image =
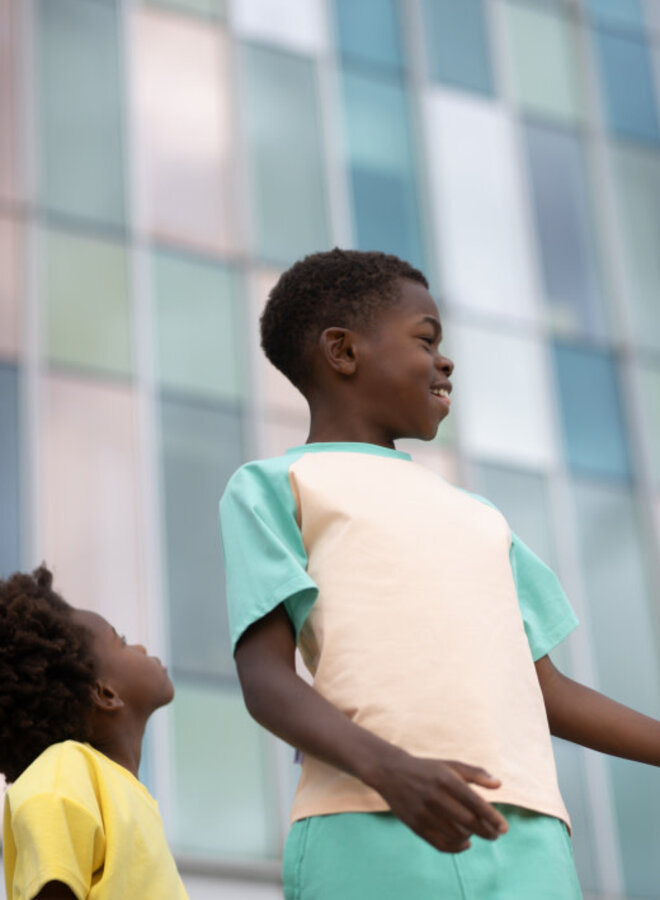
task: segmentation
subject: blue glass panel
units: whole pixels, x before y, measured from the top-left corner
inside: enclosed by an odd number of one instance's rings
[[[19,457],[17,379],[17,370],[13,365],[0,364],[0,429],[0,513],[0,577],[6,577],[20,568],[19,549]]]
[[[561,403],[561,413],[568,464],[573,472],[620,479],[630,477],[630,463],[615,365],[607,353],[595,349],[557,344],[554,348],[555,363]]]
[[[580,331],[601,336],[606,328],[594,243],[590,205],[585,178],[584,162],[579,139],[574,133],[528,123],[524,126],[537,230],[541,252],[546,297],[552,309],[554,323],[562,330]]]
[[[494,93],[492,68],[487,23],[485,17],[483,0],[423,0],[424,27],[428,70],[432,80],[487,94]]]
[[[344,60],[355,61],[397,70],[402,68],[401,32],[396,0],[335,0],[337,39],[340,53]]]
[[[351,183],[357,247],[362,250],[377,250],[396,254],[424,269],[412,137],[412,130],[405,90],[398,84],[375,79],[355,73],[345,73],[343,79],[345,107],[346,142]]]
[[[592,19],[606,25],[634,29],[640,31],[644,29],[644,18],[641,0],[586,0],[587,6]]]
[[[173,663],[177,670],[200,675],[234,677],[224,597],[224,576],[218,526],[218,503],[227,480],[242,461],[241,420],[236,411],[164,398],[161,404],[161,420],[163,451],[165,557],[166,561]]]
[[[597,29],[593,30],[596,47],[608,126],[614,135],[654,143],[660,143],[657,107],[651,63],[647,46],[642,40]]]

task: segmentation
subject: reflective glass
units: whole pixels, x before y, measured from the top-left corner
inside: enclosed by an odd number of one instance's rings
[[[593,20],[601,24],[643,31],[645,23],[641,0],[592,0],[586,0],[586,5]]]
[[[228,479],[242,461],[241,419],[236,411],[164,397],[161,402],[162,465],[164,500],[164,548],[173,664],[179,673],[235,678],[224,598],[224,575],[218,525],[218,502]]]
[[[590,611],[589,622],[596,659],[599,687],[605,694],[655,717],[660,714],[660,674],[655,636],[657,626],[656,615],[650,600],[642,549],[644,541],[631,496],[626,489],[578,482],[573,486],[578,520],[578,547]],[[660,832],[660,785],[651,768],[609,759],[627,896],[652,896],[657,887],[657,837]]]
[[[377,250],[398,255],[423,270],[424,263],[417,193],[412,124],[405,90],[400,84],[345,70],[343,80],[345,138],[357,248],[363,250]]]
[[[434,81],[487,94],[494,93],[493,77],[488,30],[483,0],[461,0],[460,4],[452,0],[424,0],[422,7],[423,15],[427,65],[430,78]]]
[[[551,10],[508,1],[503,8],[504,19],[513,69],[514,91],[518,103],[526,110],[572,123],[584,118],[584,95],[578,62],[579,58],[575,28],[567,18]]]
[[[232,14],[234,28],[241,37],[252,40],[270,42],[294,49],[300,52],[314,54],[319,53],[326,49],[328,43],[325,10],[322,0],[240,0],[233,5]]]
[[[0,0],[0,198],[17,199],[19,193],[18,178],[18,161],[16,101],[18,83],[15,75],[18,64],[17,51],[19,41],[16,0]]]
[[[232,161],[234,142],[230,100],[227,41],[223,32],[200,21],[164,15],[153,10],[143,10],[136,15],[133,32],[136,67],[136,119],[141,155],[139,162],[144,207],[141,211],[147,229],[158,237],[214,251],[231,252],[239,245]]]
[[[499,333],[487,327],[480,328],[455,324],[452,329],[453,357],[457,366],[452,379],[454,386],[452,402],[458,416],[458,430],[466,453],[484,460],[504,460],[507,464],[546,468],[552,466],[557,458],[550,409],[551,396],[548,374],[548,362],[544,346],[540,340]]]
[[[47,317],[47,345],[49,359],[53,362],[128,375],[131,370],[131,304],[127,255],[122,244],[85,236],[53,230],[43,232],[43,263]]]
[[[652,468],[652,475],[656,487],[660,489],[660,366],[642,366],[640,370],[640,375],[642,394],[643,427],[647,444],[647,457]]]
[[[398,11],[397,0],[361,0],[357,3],[353,0],[335,0],[334,4],[336,21],[338,47],[342,58],[348,61],[397,70],[403,67],[403,50],[401,44],[401,28]]]
[[[278,851],[273,825],[273,796],[266,756],[268,736],[250,717],[238,692],[224,691],[176,679],[176,700],[173,706],[174,732],[174,843],[178,852],[227,857],[275,857]]]
[[[18,400],[18,374],[15,366],[0,362],[0,420],[3,424],[0,430],[0,495],[2,499],[0,506],[0,578],[5,578],[20,568],[20,546],[19,541],[20,521],[19,470],[19,423]]]
[[[222,18],[226,17],[227,0],[144,0],[148,5],[157,6],[177,11],[194,13],[203,16],[207,16],[215,18]]]
[[[41,0],[38,4],[38,36],[40,187],[42,200],[48,208],[60,212],[113,224],[121,224],[125,219],[122,96],[120,68],[118,11],[116,4],[83,0]]]
[[[529,230],[525,216],[520,169],[511,122],[499,106],[462,95],[435,90],[427,96],[426,113],[427,156],[435,162],[430,171],[431,200],[438,239],[437,254],[441,262],[443,286],[442,292],[448,303],[489,315],[533,320],[538,316],[539,306],[535,288]]]
[[[189,393],[237,400],[243,390],[242,353],[244,334],[241,319],[240,287],[237,274],[233,269],[209,261],[181,256],[162,250],[153,254],[152,285],[158,380],[163,387]]]
[[[244,119],[247,132],[249,174],[251,179],[252,212],[257,254],[263,261],[289,263],[308,253],[329,248],[330,241],[326,202],[316,72],[315,66],[311,61],[270,48],[244,44],[241,51]]]
[[[607,478],[624,479],[631,477],[630,462],[622,410],[618,377],[615,363],[608,353],[590,347],[556,344],[554,350],[556,377],[559,390],[561,419],[563,426],[564,444],[568,464],[571,472]]]
[[[578,137],[574,133],[527,122],[523,127],[528,159],[537,232],[540,248],[546,299],[549,305],[552,324],[560,331],[603,335],[606,329],[606,316],[603,308],[590,203],[587,188],[583,151]]]
[[[658,287],[660,283],[660,195],[660,155],[654,152],[628,147],[617,147],[612,150],[612,168],[616,193],[617,216],[625,252],[624,259],[627,287],[632,303],[633,320],[636,341],[643,346],[660,350],[660,316],[658,312]]]
[[[22,293],[22,268],[20,255],[23,229],[14,220],[0,217],[0,357],[14,358],[18,355],[19,339],[19,327]]]
[[[593,35],[598,62],[607,123],[612,134],[619,137],[635,139],[660,145],[660,131],[658,121],[657,99],[653,84],[653,74],[648,48],[644,41],[633,36],[614,33],[594,28]]]
[[[572,846],[581,889],[597,894],[601,889],[598,867],[594,852],[593,834],[598,825],[594,818],[586,789],[587,781],[587,774],[585,770],[585,751],[580,747],[565,741],[553,740],[553,747],[560,789],[571,819],[572,827]]]

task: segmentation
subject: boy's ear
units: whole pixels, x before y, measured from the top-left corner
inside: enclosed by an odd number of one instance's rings
[[[92,689],[92,696],[95,707],[99,710],[106,712],[113,712],[124,707],[124,702],[116,691],[108,684],[100,681],[96,681]]]
[[[356,333],[349,329],[338,327],[331,327],[324,330],[321,335],[319,341],[320,348],[328,364],[339,374],[349,376],[355,372],[357,365]]]

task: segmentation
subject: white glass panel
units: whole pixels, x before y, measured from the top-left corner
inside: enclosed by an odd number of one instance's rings
[[[306,442],[309,431],[309,423],[308,418],[301,418],[297,421],[290,419],[284,420],[270,417],[263,420],[263,426],[259,438],[258,455],[264,457],[280,456],[289,448],[299,446]]]
[[[302,52],[313,53],[320,53],[327,48],[327,29],[324,12],[324,4],[319,0],[234,0],[231,10],[232,21],[235,29],[242,37],[276,43]]]
[[[519,161],[516,156],[511,124],[499,106],[476,99],[467,99],[441,91],[432,91],[428,96],[426,105],[428,145],[428,156],[433,162],[430,172],[432,194],[445,294],[450,302],[479,312],[529,320],[537,316],[538,302],[535,290],[528,227],[523,211]]]
[[[22,231],[12,220],[0,218],[0,356],[15,358],[18,352],[19,330],[19,317],[20,299],[22,290],[20,275],[21,269],[19,261],[19,235]]]
[[[220,28],[144,8],[136,13],[134,25],[134,50],[136,65],[136,128],[139,138],[140,183],[143,187],[141,210],[147,228],[158,237],[188,243],[215,251],[233,251],[239,239],[235,213],[234,179],[231,167],[234,128],[231,121],[227,41]]]
[[[496,333],[485,329],[454,324],[451,335],[456,368],[452,378],[454,389],[452,396],[453,407],[458,416],[458,426],[467,450],[472,455],[542,468],[551,466],[557,458],[556,444],[550,416],[551,393],[547,355],[541,341]]]

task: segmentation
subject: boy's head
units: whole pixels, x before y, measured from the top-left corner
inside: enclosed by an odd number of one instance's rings
[[[71,607],[52,589],[52,573],[44,565],[30,574],[17,573],[0,583],[0,772],[13,782],[29,764],[51,744],[70,739],[95,743],[116,728],[122,728],[126,715],[147,719],[149,714],[172,699],[173,689],[166,672],[158,660],[146,656],[144,648],[128,645],[100,615]]]

